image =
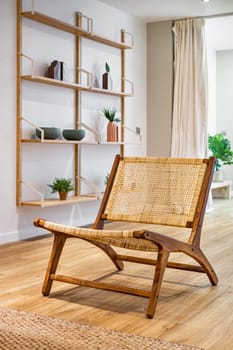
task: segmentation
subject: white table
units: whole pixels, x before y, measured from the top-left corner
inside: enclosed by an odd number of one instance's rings
[[[213,199],[214,198],[231,198],[231,189],[232,181],[230,180],[224,180],[226,181],[218,182],[212,182],[211,187],[211,191]]]

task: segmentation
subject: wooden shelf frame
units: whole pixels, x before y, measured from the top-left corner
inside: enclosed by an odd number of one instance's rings
[[[80,195],[79,165],[79,157],[80,145],[120,145],[120,154],[124,155],[124,129],[125,97],[132,96],[134,92],[134,84],[125,78],[125,49],[133,49],[134,41],[133,35],[121,29],[121,42],[115,41],[108,38],[93,33],[93,20],[79,12],[76,12],[76,25],[72,25],[55,18],[33,11],[35,10],[22,12],[22,0],[17,0],[17,96],[16,121],[17,125],[16,174],[16,201],[18,206],[29,206],[48,207],[72,204],[85,201],[92,201],[100,198],[99,194]],[[22,82],[24,81],[41,84],[45,84],[61,88],[73,89],[75,97],[74,124],[76,128],[80,123],[80,94],[83,92],[88,92],[115,96],[120,98],[121,104],[121,142],[102,142],[99,140],[91,142],[85,141],[51,140],[46,140],[28,139],[22,138]],[[45,199],[43,194],[40,193],[29,184],[34,193],[35,198],[39,196],[40,200],[30,200],[28,201],[22,200],[22,188],[24,183],[22,179],[22,143],[43,144],[71,144],[74,148],[74,175],[75,187],[74,196],[65,201],[53,199]],[[37,22],[57,29],[75,35],[76,48],[75,49],[75,60],[76,72],[74,72],[75,78],[74,83],[52,79],[34,74],[35,63],[33,59],[27,56],[22,53],[22,32],[23,18]],[[114,91],[97,88],[92,86],[92,74],[86,71],[87,77],[87,85],[80,84],[80,63],[81,39],[88,39],[121,50],[121,91]],[[21,72],[21,67],[22,55],[31,61],[32,68],[30,74],[23,75]],[[86,28],[82,28],[81,24],[85,18],[87,24]],[[130,85],[129,91],[126,90],[126,84]]]
[[[67,82],[41,76],[26,75],[22,75],[21,78],[23,80],[44,84],[66,88],[76,90],[87,91],[93,93],[109,95],[121,97],[121,96],[128,97],[132,97],[133,95],[133,84],[134,83],[130,82],[132,84],[132,88],[131,92],[121,92],[112,90],[108,90],[99,88],[97,88],[90,86],[82,85],[80,84]]]
[[[100,136],[95,131],[95,130],[86,124],[82,122],[77,122],[77,127],[82,127],[88,130],[95,135],[96,140],[94,142],[93,140],[85,141],[79,140],[81,141],[75,140],[67,140],[63,138],[51,139],[45,139],[44,136],[44,130],[38,125],[32,122],[28,119],[22,116],[21,121],[26,123],[28,124],[35,129],[39,129],[41,133],[41,138],[23,138],[21,135],[21,142],[24,143],[45,144],[58,144],[62,145],[67,144],[88,145],[123,145],[126,143],[122,141],[118,142],[101,141]],[[141,135],[137,133],[130,128],[123,125],[121,126],[125,129],[126,129],[137,136],[138,137],[140,142],[141,142]]]
[[[117,145],[134,144],[136,143],[118,142],[113,142],[105,141],[107,142],[95,141],[81,141],[60,139],[52,140],[46,139],[43,141],[39,139],[21,139],[22,144],[23,143],[42,144],[50,144],[65,145],[63,144],[70,145],[74,144],[81,145]]]
[[[44,208],[52,207],[57,206],[61,206],[83,202],[87,202],[94,201],[98,200],[99,198],[94,195],[87,195],[83,196],[79,195],[81,196],[76,196],[68,197],[67,200],[51,199],[44,199],[43,201],[37,200],[39,201],[34,200],[28,201],[23,201],[21,202],[21,206],[30,206]]]
[[[35,21],[69,33],[76,35],[82,36],[93,41],[120,49],[132,49],[134,44],[133,39],[133,35],[125,31],[124,30],[125,34],[129,36],[131,41],[131,45],[127,45],[124,41],[120,42],[114,41],[102,36],[93,33],[92,30],[93,24],[89,25],[87,30],[85,30],[79,26],[72,25],[64,22],[60,20],[54,18],[35,11],[26,11],[21,13],[22,17]],[[79,12],[76,14],[82,17],[89,18],[84,16]],[[90,19],[91,24],[93,19]]]
[[[38,190],[32,185],[23,181],[21,181],[21,185],[23,185],[26,187],[40,199],[36,200],[33,200],[21,201],[21,205],[26,206],[35,206],[43,208],[45,207],[60,206],[70,204],[74,204],[80,202],[95,201],[101,199],[103,195],[99,190],[93,183],[82,177],[79,177],[77,180],[80,182],[82,182],[87,185],[91,191],[95,192],[83,195],[78,195],[68,196],[67,200],[63,200],[51,198],[45,198],[44,194],[42,193]]]
[[[75,83],[72,83],[65,81],[58,80],[46,77],[40,76],[26,75],[22,75],[21,78],[23,80],[29,81],[37,83],[46,84],[54,86],[76,90],[81,90],[86,91],[90,90],[90,87],[88,86],[83,85]]]
[[[46,144],[52,144],[63,145],[65,144],[70,145],[74,144],[81,145],[120,145],[127,144],[124,142],[110,142],[108,141],[104,142],[98,141],[100,142],[94,141],[81,141],[60,139],[52,140],[46,139],[43,141],[39,139],[22,139],[21,142],[23,143]]]
[[[83,91],[85,91],[102,94],[115,96],[122,97],[120,96],[129,97],[133,96],[134,92],[134,86],[133,82],[129,80],[122,77],[122,91],[118,91],[110,90],[99,88],[92,86],[93,78],[93,74],[86,70],[77,66],[76,77],[76,81],[79,82],[80,80],[80,75],[83,73],[86,77],[86,83],[85,85],[77,83],[72,83],[67,81],[55,79],[43,76],[39,76],[34,74],[35,68],[35,60],[31,57],[22,53],[21,52],[21,56],[25,58],[31,62],[31,67],[30,74],[25,75],[21,75],[21,79],[24,80],[44,84],[66,88]],[[126,91],[126,84],[128,84],[130,91]],[[79,64],[79,60],[77,60],[76,64]]]
[[[53,140],[47,139],[42,140],[40,139],[21,139],[21,142],[24,143],[45,144],[52,144],[63,145],[65,144],[70,145],[74,144],[85,145],[97,145],[100,144],[96,141],[79,141],[73,140],[57,139]]]

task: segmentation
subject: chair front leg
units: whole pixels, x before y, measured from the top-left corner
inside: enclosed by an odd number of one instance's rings
[[[48,296],[51,290],[51,289],[53,281],[50,277],[52,273],[53,275],[56,271],[61,254],[67,237],[63,235],[55,234],[54,233],[54,237],[53,244],[50,256],[46,273],[44,280],[42,291],[43,296]]]
[[[153,318],[156,308],[159,295],[163,278],[166,266],[168,261],[169,255],[169,251],[161,247],[158,247],[158,252],[157,263],[155,269],[154,277],[152,286],[150,299],[149,302],[147,309],[147,313],[146,314],[148,318]]]

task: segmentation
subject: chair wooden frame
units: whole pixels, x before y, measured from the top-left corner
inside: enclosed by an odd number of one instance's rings
[[[189,159],[138,157],[121,157],[117,155],[114,162],[106,190],[95,221],[91,229],[74,227],[59,224],[38,218],[34,219],[34,225],[48,230],[54,234],[54,240],[42,291],[43,295],[49,296],[53,281],[57,281],[135,295],[149,298],[146,314],[148,318],[153,318],[157,303],[164,274],[166,267],[196,272],[206,273],[212,285],[217,285],[218,281],[216,273],[200,247],[201,233],[206,206],[214,169],[215,163],[214,156],[207,159]],[[87,280],[56,274],[58,264],[66,239],[75,237],[88,241],[103,250],[113,262],[118,270],[123,270],[123,261],[127,261],[155,266],[151,290],[146,290]],[[121,201],[121,188],[125,186],[119,181],[130,181],[131,176],[124,175],[124,166],[132,161],[131,172],[137,164],[142,163],[142,167],[148,165],[148,175],[143,167],[143,176],[146,184],[150,182],[150,188],[154,188],[150,176],[162,174],[161,180],[157,180],[156,188],[152,191],[148,189],[148,194],[137,192],[136,196],[144,195],[143,201],[138,200],[140,206],[142,201],[144,206],[136,215],[127,214],[127,209],[132,203],[131,194],[134,190],[135,182],[130,184],[131,188],[129,199],[124,198],[124,213],[110,213],[114,210],[114,189]],[[191,232],[186,242],[171,237],[161,233],[144,230],[108,230],[103,228],[106,220],[117,221],[125,221],[141,223],[148,223],[189,228]],[[161,196],[167,196],[170,207],[169,212],[162,216],[163,207],[159,214],[148,213],[144,215],[145,209],[157,195],[161,186],[163,192]],[[118,254],[111,246],[116,246],[134,250],[151,251],[157,251],[157,259]],[[169,255],[174,252],[182,252],[195,260],[199,264],[193,265],[174,262],[169,261]],[[191,195],[191,185],[187,191],[185,180],[191,172],[194,177],[193,194]],[[180,173],[182,177],[179,191],[172,183]],[[182,197],[182,201],[187,201],[187,209],[180,209],[182,204],[178,205],[174,193],[178,198]],[[190,193],[190,203],[186,198]],[[174,174],[176,168],[178,169],[178,174]],[[164,186],[159,184],[164,180]],[[186,192],[181,196],[179,192]],[[153,163],[154,168],[150,170]],[[150,209],[155,207],[151,205]],[[166,213],[167,207],[164,207]],[[184,174],[187,169],[188,173]],[[147,202],[147,194],[149,204]]]

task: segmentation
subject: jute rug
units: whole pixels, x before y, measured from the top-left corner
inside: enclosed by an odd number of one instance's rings
[[[138,349],[142,350],[146,349],[161,350],[196,350],[199,348],[171,343],[157,339],[124,333],[112,330],[80,324],[79,323],[23,312],[0,307],[0,349],[9,350],[87,350],[91,349],[96,350],[133,350]]]

